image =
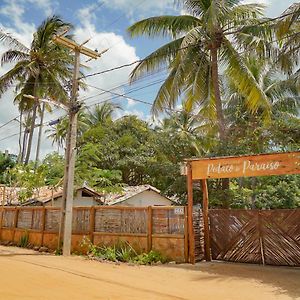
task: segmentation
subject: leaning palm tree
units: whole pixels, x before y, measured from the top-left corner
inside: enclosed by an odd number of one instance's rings
[[[71,79],[72,73],[71,65],[73,59],[71,53],[64,47],[57,45],[53,42],[53,37],[61,32],[71,25],[64,22],[56,15],[45,20],[33,35],[33,39],[30,48],[27,47],[7,33],[0,31],[0,41],[9,45],[12,48],[3,54],[1,60],[1,65],[11,63],[15,64],[12,69],[0,77],[0,95],[10,88],[13,83],[18,82],[22,83],[18,86],[21,96],[19,97],[24,97],[24,101],[30,101],[23,96],[29,94],[34,96],[36,100],[31,101],[31,117],[32,122],[30,128],[25,159],[25,163],[28,163],[30,157],[34,131],[36,125],[36,121],[38,110],[40,104],[38,98],[48,97],[54,100],[63,102],[67,101],[68,96],[65,90],[64,85]]]
[[[266,38],[270,36],[267,25],[260,25],[259,20],[263,15],[263,6],[256,4],[241,4],[239,0],[184,0],[180,2],[189,14],[177,16],[164,16],[152,17],[138,22],[127,29],[131,37],[146,35],[150,37],[163,36],[171,37],[172,41],[153,52],[137,65],[131,75],[131,81],[136,80],[145,73],[154,71],[166,64],[169,69],[169,74],[156,96],[153,106],[153,113],[156,114],[166,109],[174,108],[179,97],[191,106],[197,104],[202,109],[206,107],[214,108],[215,112],[210,116],[216,116],[220,141],[224,142],[226,138],[226,126],[221,98],[220,75],[220,64],[230,67],[231,76],[237,84],[240,93],[244,95],[248,109],[255,113],[258,108],[263,109],[265,118],[270,117],[270,108],[265,94],[260,88],[246,65],[240,52],[258,49],[263,53],[267,49]]]

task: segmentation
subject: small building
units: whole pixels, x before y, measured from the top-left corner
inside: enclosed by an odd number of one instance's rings
[[[165,196],[161,195],[160,190],[150,185],[140,185],[138,186],[132,186],[124,187],[122,193],[113,193],[105,195],[102,199],[105,205],[110,205],[110,206],[114,205],[123,206],[139,207],[156,206],[169,206],[176,203],[174,201]]]
[[[39,195],[22,203],[22,206],[43,206],[62,207],[62,198],[63,192],[61,188],[57,190],[53,190],[47,189],[44,191],[39,193]],[[87,207],[94,206],[98,206],[103,204],[100,199],[101,198],[101,194],[90,188],[86,186],[76,189],[74,196],[73,205],[74,207],[87,206]]]

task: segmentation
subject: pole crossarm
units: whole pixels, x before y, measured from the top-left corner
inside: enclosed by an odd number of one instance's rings
[[[108,49],[102,50],[104,51],[99,52],[89,49],[83,45],[89,41],[89,40],[81,44],[80,45],[73,41],[63,36],[57,36],[53,38],[53,40],[54,42],[62,45],[74,51],[78,51],[82,54],[91,58],[94,59],[100,58],[102,54],[109,50]]]

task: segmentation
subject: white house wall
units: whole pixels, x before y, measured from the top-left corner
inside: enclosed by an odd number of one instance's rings
[[[100,205],[92,198],[94,197],[85,197],[81,196],[81,191],[77,191],[76,196],[74,196],[73,205],[75,207],[84,206],[82,207],[86,206],[88,207]],[[54,200],[54,207],[61,207],[62,203],[62,197],[60,197]],[[51,201],[46,204],[48,206],[52,206],[52,202]]]

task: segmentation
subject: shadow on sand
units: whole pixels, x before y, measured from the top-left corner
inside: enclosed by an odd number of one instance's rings
[[[213,278],[219,281],[224,281],[236,278],[241,278],[256,281],[260,283],[268,285],[275,289],[277,294],[284,294],[296,299],[300,298],[300,268],[294,267],[265,266],[252,264],[240,263],[234,263],[216,261],[212,262],[202,262],[195,265],[185,264],[173,264],[165,265],[166,268],[174,268],[187,269],[195,272],[194,280],[197,281],[210,280]],[[201,272],[201,274],[197,276],[197,272]]]

